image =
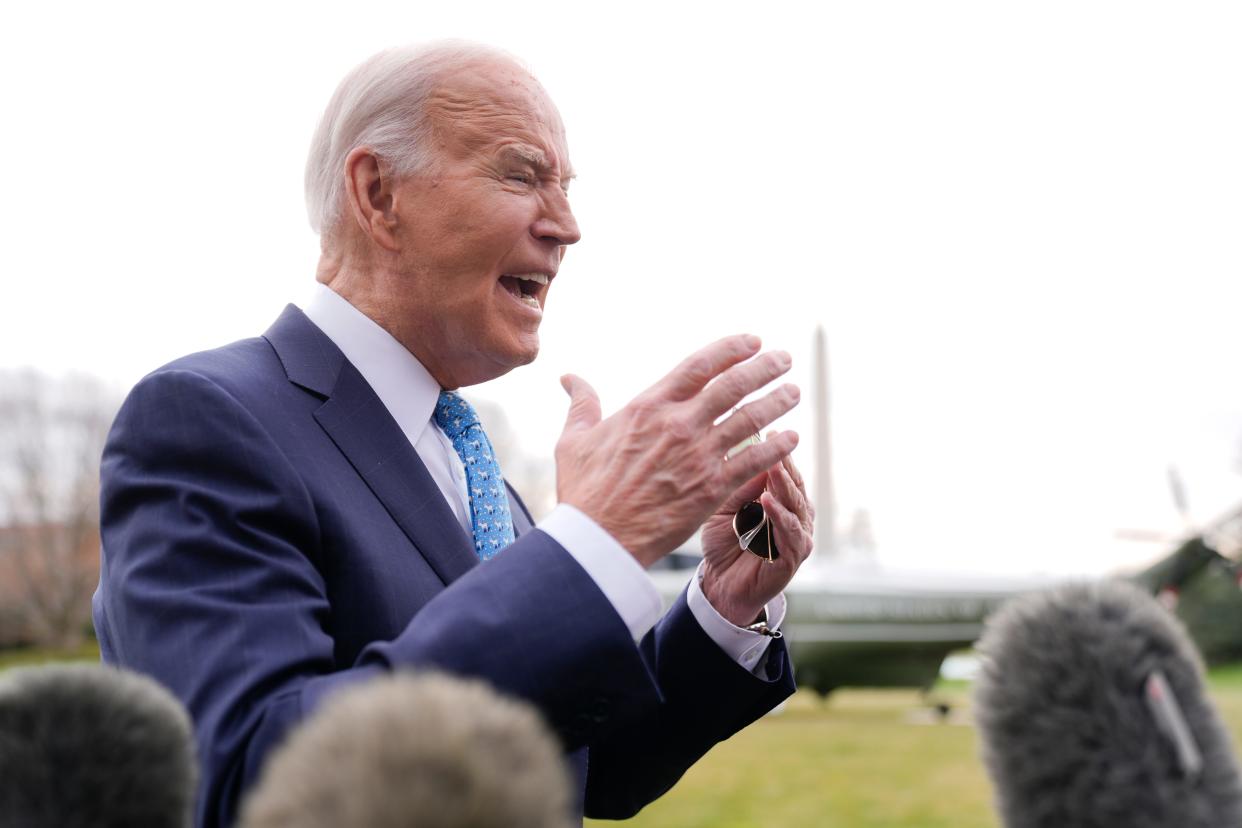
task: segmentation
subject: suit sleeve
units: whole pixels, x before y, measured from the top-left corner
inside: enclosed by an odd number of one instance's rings
[[[117,418],[102,459],[102,567],[94,614],[105,659],[156,677],[186,703],[195,721],[203,773],[197,816],[198,826],[231,825],[242,790],[253,780],[266,754],[333,689],[399,666],[429,666],[480,678],[537,706],[570,749],[596,741],[609,724],[648,720],[661,701],[654,674],[619,618],[583,570],[546,534],[533,530],[494,560],[473,569],[426,604],[396,639],[367,646],[353,665],[335,664],[331,607],[317,562],[321,551],[316,506],[293,464],[256,419],[222,387],[194,371],[167,370],[146,378],[131,394]]]
[[[627,819],[671,788],[690,766],[718,742],[722,742],[775,707],[795,691],[791,664],[783,639],[770,644],[762,678],[740,666],[711,640],[690,612],[684,593],[640,645],[645,659],[654,669],[662,700],[646,710],[644,717],[630,726],[609,730],[591,748],[585,810],[587,816],[611,819]]]

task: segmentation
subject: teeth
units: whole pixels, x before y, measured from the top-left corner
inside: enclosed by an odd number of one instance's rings
[[[527,274],[508,274],[513,278],[525,281],[532,281],[545,286],[549,283],[549,278],[547,274],[541,273],[531,273]]]
[[[541,307],[536,297],[524,295],[518,298],[518,301],[528,305],[528,306],[541,311]]]

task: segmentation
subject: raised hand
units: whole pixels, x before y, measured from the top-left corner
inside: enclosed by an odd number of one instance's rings
[[[758,337],[739,335],[720,340],[688,357],[665,377],[608,419],[602,419],[598,396],[585,380],[570,374],[561,379],[572,400],[566,424],[556,449],[558,500],[577,507],[617,539],[646,568],[685,541],[733,492],[759,473],[779,463],[797,445],[797,434],[787,430],[725,459],[728,450],[793,408],[800,398],[797,386],[784,384],[717,421],[744,398],[790,370],[789,354],[777,351],[760,354]]]
[[[703,526],[702,539],[705,560],[702,586],[704,595],[722,617],[739,627],[753,622],[763,607],[782,590],[812,551],[814,510],[807,495],[804,482],[791,457],[785,456],[777,464],[753,477],[731,494]],[[769,531],[779,551],[779,555],[772,563],[742,549],[733,528],[733,518],[739,508],[753,500],[760,500],[769,522]]]

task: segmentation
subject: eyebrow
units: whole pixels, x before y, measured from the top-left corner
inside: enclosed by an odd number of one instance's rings
[[[503,153],[514,156],[542,171],[550,171],[550,166],[546,154],[538,148],[527,144],[512,144],[505,147]],[[562,178],[563,182],[577,178],[576,173],[570,168]]]

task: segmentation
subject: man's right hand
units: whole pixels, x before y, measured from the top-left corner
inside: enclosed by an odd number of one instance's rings
[[[562,376],[562,385],[572,398],[567,421],[556,450],[558,500],[576,507],[606,530],[646,568],[689,538],[724,499],[751,478],[780,461],[797,446],[798,434],[788,430],[741,451],[726,461],[728,451],[797,405],[799,388],[787,383],[720,419],[747,396],[788,371],[792,363],[789,354],[777,350],[755,357],[761,345],[757,336],[738,335],[722,339],[693,354],[662,379],[609,418],[603,420],[598,396],[586,381],[574,375]]]

